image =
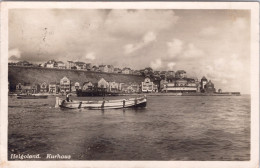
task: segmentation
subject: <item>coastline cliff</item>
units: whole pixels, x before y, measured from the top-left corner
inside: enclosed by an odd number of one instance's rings
[[[61,79],[65,76],[71,80],[71,82],[78,82],[82,85],[85,82],[96,82],[102,78],[103,78],[107,81],[125,83],[140,83],[144,81],[144,77],[140,75],[123,74],[111,73],[100,72],[88,71],[79,70],[63,69],[46,68],[36,67],[31,67],[13,66],[9,66],[8,69],[8,79],[10,86],[10,90],[14,90],[16,86],[16,84],[21,83],[39,84],[45,82],[48,84],[52,82],[60,83],[60,79]]]

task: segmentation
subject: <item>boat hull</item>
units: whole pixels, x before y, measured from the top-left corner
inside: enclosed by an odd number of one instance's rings
[[[17,99],[47,99],[48,96],[46,95],[21,95],[17,96]]]
[[[95,110],[106,109],[112,109],[131,108],[146,107],[147,103],[147,99],[144,95],[144,97],[135,98],[127,99],[116,100],[92,101],[73,101],[73,100],[68,102],[59,98],[56,98],[56,107],[66,108],[71,109],[82,109],[80,108],[87,109]]]
[[[120,94],[117,92],[109,92],[101,90],[87,90],[85,91],[81,90],[77,90],[76,93],[78,97],[91,97],[95,96],[96,97],[101,96],[99,97],[108,96],[117,96]]]

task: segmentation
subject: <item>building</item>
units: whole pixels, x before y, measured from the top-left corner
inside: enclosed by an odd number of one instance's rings
[[[39,93],[40,91],[40,85],[38,84],[33,84],[31,88],[32,89],[32,93]]]
[[[54,60],[49,60],[45,65],[46,68],[56,68],[57,66],[57,62]]]
[[[87,63],[85,66],[86,68],[85,69],[89,71],[93,70],[92,69],[91,63]]]
[[[205,86],[208,82],[208,81],[204,75],[201,80],[201,91],[204,92]]]
[[[114,73],[122,73],[122,70],[119,68],[114,68]]]
[[[16,86],[16,92],[21,93],[22,91],[23,85],[20,83],[19,82]]]
[[[39,92],[39,87],[36,86],[38,85],[31,85],[28,83],[23,84],[19,83],[16,85],[16,92],[19,93],[30,93],[30,94]]]
[[[142,92],[153,92],[154,88],[153,89],[154,85],[153,82],[149,79],[151,78],[146,77],[144,81],[145,82],[142,82],[141,86]]]
[[[108,69],[108,73],[114,73],[114,66],[112,65],[107,65]]]
[[[122,69],[122,74],[131,74],[131,69],[127,67],[126,67]]]
[[[120,83],[120,91],[126,93],[139,93],[140,91],[140,85],[136,83]]]
[[[197,87],[198,87],[194,79],[190,78],[174,78],[171,80],[162,80],[160,83],[160,90],[163,92],[175,92],[179,93],[186,92],[197,92]]]
[[[109,87],[108,91],[113,92],[118,92],[119,90],[119,86],[120,84],[116,82],[107,82],[109,83]]]
[[[79,82],[75,82],[73,85],[71,82],[71,92],[76,92],[76,91],[81,89],[80,83]]]
[[[57,64],[57,68],[60,69],[66,69],[66,66],[64,62],[60,61],[58,61]]]
[[[82,90],[93,90],[94,88],[94,84],[91,82],[84,82],[82,88]]]
[[[76,67],[76,69],[81,70],[87,69],[86,68],[86,63],[82,62],[77,61],[79,62],[74,62],[74,63]]]
[[[99,67],[98,67],[94,65],[91,69],[91,71],[100,72],[100,71]]]
[[[58,84],[55,82],[51,82],[49,85],[49,93],[54,93],[52,94],[58,93]]]
[[[32,94],[33,93],[32,90],[32,86],[28,84],[27,84],[23,86],[22,89],[22,93],[28,93]]]
[[[16,65],[21,66],[32,66],[32,64],[27,61],[20,61],[16,63],[18,64]]]
[[[75,63],[72,61],[67,61],[68,63],[67,69],[74,69],[74,66],[76,69]]]
[[[178,86],[187,86],[188,81],[184,79],[180,78],[181,79],[177,79],[175,82],[175,85]]]
[[[101,78],[98,82],[98,83],[97,87],[101,89],[108,90],[109,86],[109,83],[103,78]]]
[[[108,73],[109,71],[109,69],[107,65],[99,65],[99,69],[101,72],[105,72]]]
[[[70,89],[71,89],[70,85],[71,87],[71,83],[69,79],[65,76],[66,77],[63,77],[60,81],[60,92],[65,93],[67,93],[71,91]]]
[[[48,91],[48,86],[46,82],[44,82],[40,84],[40,92],[43,93],[47,93]]]
[[[215,90],[214,85],[211,81],[210,79],[209,81],[205,86],[204,84],[204,89],[206,93],[212,93],[216,92],[216,88]]]
[[[162,79],[160,82],[160,86],[159,90],[162,91],[165,87],[166,89],[167,84],[169,83],[166,79]],[[174,86],[174,83],[173,84]]]

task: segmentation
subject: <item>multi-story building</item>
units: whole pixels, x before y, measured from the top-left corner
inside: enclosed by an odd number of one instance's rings
[[[60,61],[58,61],[57,64],[57,68],[62,69],[66,69],[66,66],[64,62]]]
[[[150,78],[146,77],[144,81],[144,83],[143,81],[141,85],[142,91],[143,92],[153,92],[154,90],[154,85],[152,81],[151,82]]]
[[[120,83],[120,91],[126,93],[136,93],[140,92],[140,85],[137,83]]]
[[[47,93],[48,91],[48,86],[46,82],[44,82],[40,84],[40,92],[43,93]]]
[[[36,93],[40,92],[40,85],[38,84],[33,84],[31,88],[32,89],[32,93]]]
[[[166,92],[197,92],[197,84],[196,84],[194,79],[190,78],[174,78],[173,80],[165,81],[167,80],[162,80],[160,84],[160,87],[161,91]]]
[[[88,81],[89,82],[84,82],[82,88],[82,90],[93,90],[94,88],[94,84],[92,82]]]
[[[112,92],[116,92],[119,91],[119,83],[118,83],[114,81],[112,82],[108,82],[109,86],[109,87],[108,91]]]
[[[68,63],[67,69],[73,69],[75,67],[76,69],[75,64],[73,61],[67,61]]]
[[[73,83],[75,84],[71,83],[71,92],[76,92],[76,91],[81,89],[80,83],[78,82]]]
[[[54,60],[49,60],[45,65],[46,68],[56,68],[57,66],[57,62]]]
[[[201,91],[204,91],[205,86],[208,82],[207,78],[204,76],[203,76],[201,80]]]
[[[206,93],[212,93],[216,92],[216,88],[215,90],[214,85],[211,81],[210,79],[208,83],[204,85],[204,89]]]
[[[66,77],[63,77],[60,81],[60,92],[65,93],[72,91],[70,89],[72,88],[70,87],[71,85],[71,83],[69,79],[65,76]]]
[[[109,83],[103,78],[101,78],[98,82],[98,83],[97,87],[101,89],[107,90],[109,87]]]
[[[52,94],[58,93],[58,86],[56,82],[51,82],[49,85],[49,93],[54,93]]]

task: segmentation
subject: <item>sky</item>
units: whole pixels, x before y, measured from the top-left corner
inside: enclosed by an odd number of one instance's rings
[[[66,62],[70,60],[75,61],[81,61],[95,65],[106,64],[110,64],[120,68],[127,67],[134,69],[142,69],[146,67],[151,67],[155,70],[185,70],[188,77],[195,77],[200,79],[204,76],[212,81],[217,89],[221,88],[224,91],[238,91],[245,94],[250,93],[250,11],[244,10],[204,10],[206,9],[193,10],[189,9],[185,10],[153,10],[93,9],[43,9],[39,10],[31,9],[11,9],[9,12],[9,51],[8,55],[9,61],[14,61],[25,60],[35,63],[43,63],[51,59]]]

